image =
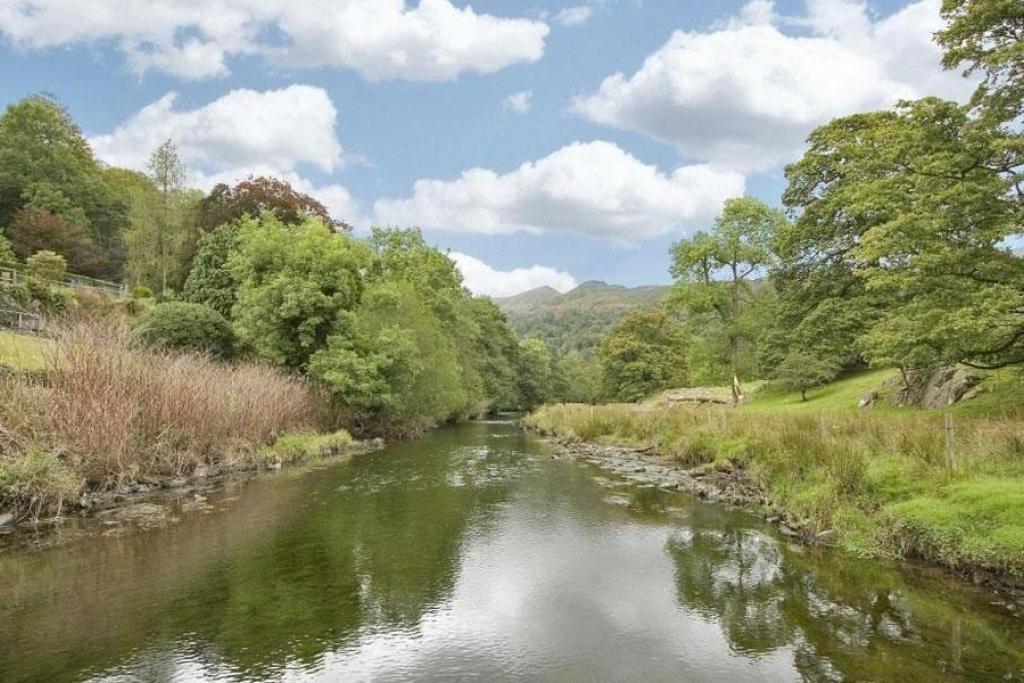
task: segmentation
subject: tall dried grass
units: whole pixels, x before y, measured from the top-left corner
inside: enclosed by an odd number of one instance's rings
[[[248,363],[224,364],[201,355],[170,353],[141,347],[123,325],[108,320],[81,319],[62,326],[46,359],[45,381],[16,377],[5,378],[0,386],[5,396],[0,409],[0,459],[18,457],[36,448],[54,455],[90,489],[109,490],[144,476],[176,476],[189,473],[201,465],[226,465],[250,455],[285,431],[319,429],[325,421],[322,398],[304,379],[284,375],[272,368]]]

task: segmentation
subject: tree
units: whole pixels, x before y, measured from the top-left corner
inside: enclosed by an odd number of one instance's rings
[[[523,408],[531,409],[550,400],[553,394],[554,380],[554,373],[551,354],[547,346],[541,341],[537,339],[526,339],[519,342],[518,361],[519,390]]]
[[[599,346],[596,354],[602,370],[604,395],[611,400],[632,402],[641,400],[659,390],[686,385],[687,381],[687,354],[690,343],[689,334],[681,323],[664,309],[659,307],[632,312],[615,325]]]
[[[807,391],[818,386],[824,385],[836,377],[839,368],[833,361],[818,358],[811,354],[799,351],[793,351],[787,355],[775,369],[773,375],[783,386],[787,386],[800,391],[802,401],[807,401]]]
[[[187,220],[182,200],[186,170],[172,141],[168,139],[155,149],[148,160],[147,169],[158,194],[158,202],[142,202],[137,207],[141,210],[135,214],[140,224],[151,221],[151,232],[155,235],[156,253],[156,263],[159,274],[159,287],[162,294],[166,294],[169,274],[173,266],[175,252],[181,249],[187,229]],[[143,246],[136,241],[136,248]]]
[[[317,217],[335,229],[350,231],[351,227],[343,221],[332,217],[324,205],[309,195],[297,191],[285,180],[263,176],[251,176],[232,187],[222,183],[215,186],[199,205],[199,228],[204,231],[210,231],[246,216],[255,217],[267,212],[274,214],[280,222],[286,225],[298,225],[310,217]]]
[[[1000,120],[1013,121],[1024,109],[1024,50],[1020,49],[1024,41],[1024,5],[1018,0],[942,0],[941,15],[948,25],[936,35],[937,41],[945,49],[943,64],[948,69],[964,67],[964,76],[980,71],[984,74],[984,79],[975,93],[973,103],[982,105]]]
[[[977,117],[956,103],[928,98],[886,111],[841,118],[813,132],[809,153],[786,170],[790,183],[783,198],[800,215],[779,243],[783,269],[819,282],[831,278],[844,286],[827,296],[808,296],[806,289],[788,295],[799,299],[800,320],[789,321],[798,330],[815,314],[812,327],[825,335],[831,325],[845,330],[872,363],[919,370],[957,361],[990,368],[1024,362],[1024,264],[1005,244],[1022,233],[1020,175],[1024,154],[1019,138],[990,117]]]
[[[77,224],[104,256],[88,274],[103,277],[116,277],[120,268],[120,237],[127,223],[128,208],[111,190],[84,136],[61,105],[50,96],[34,95],[9,106],[0,120],[0,226],[9,226],[17,212],[29,206],[59,213],[69,222]]]
[[[567,402],[596,404],[602,395],[602,373],[600,365],[592,359],[588,359],[579,351],[571,350],[555,362],[557,374],[563,378],[566,389],[562,399]]]
[[[475,365],[481,377],[484,391],[491,410],[517,408],[520,404],[519,387],[516,374],[519,347],[516,337],[507,323],[505,315],[498,306],[487,297],[475,297],[467,301],[470,313],[475,321],[478,334],[475,341],[477,350],[474,356]]]
[[[332,335],[324,348],[313,355],[309,362],[310,373],[325,382],[332,392],[336,403],[357,426],[359,431],[399,434],[414,434],[457,415],[465,403],[460,380],[460,369],[453,344],[414,288],[403,282],[383,282],[369,285],[359,306],[347,316],[342,332]]]
[[[238,292],[232,315],[235,332],[242,347],[259,357],[293,370],[305,369],[311,355],[324,346],[328,336],[342,332],[347,319],[342,314],[353,309],[360,302],[363,286],[363,273],[368,266],[369,254],[364,243],[331,230],[318,219],[308,218],[299,226],[287,227],[271,213],[257,218],[242,219],[239,228],[237,247],[229,254],[228,267],[238,284]]]
[[[209,306],[229,320],[232,316],[232,310],[237,299],[238,282],[228,265],[230,255],[237,245],[239,230],[238,223],[230,223],[202,235],[199,240],[197,252],[193,260],[182,293],[185,300]]]
[[[761,274],[773,261],[772,245],[776,235],[786,228],[787,220],[783,213],[754,198],[744,197],[728,200],[710,233],[700,232],[673,245],[672,273],[678,282],[674,299],[692,313],[713,312],[725,328],[732,375],[732,395],[734,404],[741,400],[740,365],[741,344],[751,339],[741,325],[744,300],[750,298],[751,280]]]
[[[51,251],[59,253],[65,257],[68,266],[73,272],[85,274],[95,272],[98,263],[102,261],[102,256],[79,224],[69,222],[62,214],[38,208],[28,208],[15,212],[10,229],[10,243],[14,251],[20,258],[24,259],[39,251]]]

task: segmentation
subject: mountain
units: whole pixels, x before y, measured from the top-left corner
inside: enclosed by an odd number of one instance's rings
[[[664,299],[670,290],[670,286],[649,286],[630,288],[589,280],[563,295],[550,287],[541,287],[509,297],[493,299],[507,315],[511,326],[520,337],[537,337],[548,343],[554,353],[559,355],[574,350],[587,353],[598,344],[608,330],[622,317],[631,310],[656,305]]]

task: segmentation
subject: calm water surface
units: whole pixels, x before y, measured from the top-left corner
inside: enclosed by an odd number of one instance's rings
[[[440,431],[421,440],[311,471],[261,476],[172,502],[168,518],[109,516],[59,530],[69,541],[44,551],[7,546],[0,555],[0,681],[378,680],[727,681],[851,680],[875,681],[1024,680],[1024,623],[991,603],[993,595],[944,579],[789,544],[752,516],[615,480],[591,465],[553,459],[553,448],[507,424],[479,423]]]

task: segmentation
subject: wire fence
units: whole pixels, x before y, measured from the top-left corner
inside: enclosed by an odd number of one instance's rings
[[[123,298],[127,297],[127,289],[125,285],[114,282],[77,274],[67,274],[60,280],[53,282],[75,289],[90,291]],[[0,268],[0,286],[7,285],[15,285],[25,281],[27,274],[23,269],[4,266]]]
[[[20,332],[38,334],[44,332],[45,328],[44,320],[40,315],[14,309],[0,309],[0,327],[6,328]]]

